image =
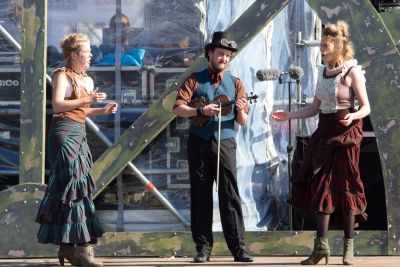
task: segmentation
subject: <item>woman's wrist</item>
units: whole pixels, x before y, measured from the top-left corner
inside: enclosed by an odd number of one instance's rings
[[[84,96],[86,97],[82,98],[83,100],[83,104],[90,104],[91,103],[90,100],[90,96]]]

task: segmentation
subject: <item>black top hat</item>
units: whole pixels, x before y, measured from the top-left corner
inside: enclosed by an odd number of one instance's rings
[[[207,51],[213,48],[217,47],[229,50],[233,52],[234,52],[238,51],[237,47],[237,43],[233,40],[233,38],[230,33],[226,32],[218,31],[213,33],[212,42],[207,44],[206,43],[205,50],[207,55]]]

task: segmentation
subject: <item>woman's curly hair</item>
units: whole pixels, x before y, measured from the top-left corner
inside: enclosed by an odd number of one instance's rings
[[[340,20],[333,24],[327,24],[323,29],[322,33],[323,37],[329,37],[334,42],[335,50],[335,55],[331,58],[333,58],[333,62],[328,62],[332,67],[339,65],[345,61],[352,59],[354,55],[354,50],[352,42],[349,39],[350,33],[348,24],[344,21]]]

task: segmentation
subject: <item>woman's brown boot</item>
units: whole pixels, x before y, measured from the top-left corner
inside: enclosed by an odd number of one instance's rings
[[[94,254],[93,247],[91,246],[78,246],[75,248],[75,252],[74,257],[79,260],[79,266],[92,267],[99,267],[103,266],[103,263],[95,260],[94,258]]]
[[[78,261],[74,256],[75,247],[72,245],[68,245],[62,244],[59,248],[58,252],[58,256],[60,264],[60,266],[64,266],[64,259],[67,259],[72,266],[79,266],[79,262]]]

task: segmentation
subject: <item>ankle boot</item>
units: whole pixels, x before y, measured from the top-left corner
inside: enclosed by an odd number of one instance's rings
[[[314,240],[314,247],[311,256],[305,260],[300,263],[303,265],[316,265],[323,258],[325,258],[325,264],[327,265],[329,261],[330,254],[330,250],[328,242],[328,238],[317,238],[315,239]]]
[[[93,247],[91,246],[77,246],[75,249],[75,255],[74,253],[75,258],[79,260],[79,266],[92,267],[99,267],[103,266],[103,263],[95,260],[94,258],[94,254]]]
[[[354,258],[353,247],[353,239],[349,239],[345,238],[343,240],[343,265],[352,265],[353,263]]]
[[[75,246],[66,245],[62,244],[59,248],[58,253],[58,255],[60,266],[64,266],[64,259],[67,259],[72,266],[78,266],[79,264],[78,260],[74,257]]]

